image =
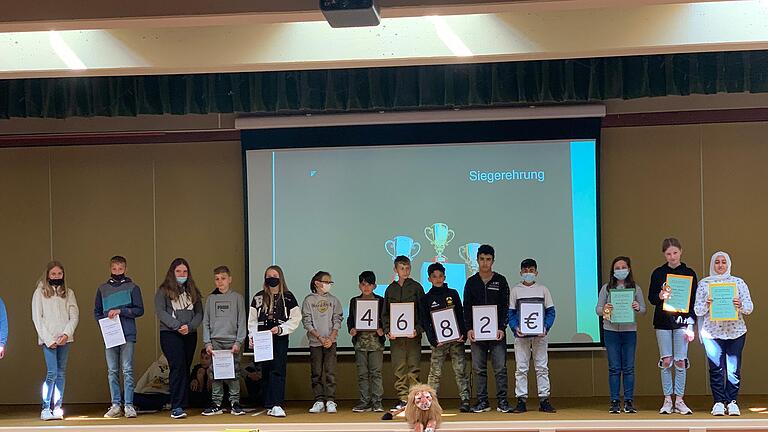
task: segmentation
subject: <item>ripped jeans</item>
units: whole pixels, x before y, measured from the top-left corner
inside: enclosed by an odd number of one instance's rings
[[[660,359],[658,365],[661,370],[661,379],[663,391],[665,396],[671,396],[673,393],[673,384],[672,369],[674,366],[675,371],[674,382],[674,394],[678,396],[683,396],[685,392],[686,376],[686,371],[690,364],[687,357],[688,343],[685,332],[687,328],[681,328],[674,330],[667,330],[657,329],[656,334],[660,355]],[[664,367],[662,359],[666,357],[671,357],[673,361],[671,361],[668,367]],[[679,366],[676,362],[683,362],[683,367]]]

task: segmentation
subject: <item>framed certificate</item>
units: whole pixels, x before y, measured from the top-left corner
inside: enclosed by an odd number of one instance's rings
[[[526,336],[540,336],[545,335],[546,331],[544,323],[544,304],[543,300],[523,299],[518,300],[518,309],[520,324],[519,332]]]
[[[357,299],[356,304],[355,329],[358,331],[376,331],[378,328],[379,315],[378,308],[379,303],[377,299],[371,300]]]
[[[730,283],[710,283],[708,295],[712,300],[710,308],[710,319],[713,321],[733,321],[738,319],[738,311],[732,301],[738,297],[738,289],[735,282]]]
[[[666,286],[668,286],[670,291],[670,297],[663,302],[663,310],[670,312],[688,313],[690,302],[693,277],[691,276],[668,274],[666,281]]]
[[[609,302],[613,307],[610,316],[610,322],[616,324],[626,324],[635,322],[635,312],[632,307],[635,297],[635,288],[625,288],[623,289],[613,289],[609,290]]]
[[[407,303],[394,303],[390,304],[390,333],[396,337],[412,337],[415,330],[415,305],[412,301]]]
[[[463,335],[461,333],[457,321],[455,312],[453,307],[443,309],[430,312],[437,341],[439,343],[443,343],[455,341],[461,339]]]
[[[474,339],[478,341],[493,341],[497,340],[498,321],[497,306],[493,305],[484,305],[480,306],[472,306]]]

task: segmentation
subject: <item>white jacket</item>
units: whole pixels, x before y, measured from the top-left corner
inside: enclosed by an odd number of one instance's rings
[[[43,294],[42,283],[40,283],[34,293],[32,300],[32,317],[38,336],[38,344],[48,346],[54,343],[59,336],[63,334],[67,334],[68,338],[67,344],[74,341],[74,333],[79,321],[79,311],[73,290],[68,288],[66,299],[55,295],[47,299]]]

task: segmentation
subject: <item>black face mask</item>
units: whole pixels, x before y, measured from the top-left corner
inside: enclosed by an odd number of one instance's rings
[[[119,281],[125,278],[125,275],[123,274],[111,274],[111,279],[118,281]]]
[[[265,278],[265,284],[268,286],[273,288],[278,286],[280,283],[280,279],[278,278],[272,277],[269,277]]]
[[[49,285],[54,286],[62,286],[64,283],[64,279],[62,278],[58,279],[48,279],[48,281]]]

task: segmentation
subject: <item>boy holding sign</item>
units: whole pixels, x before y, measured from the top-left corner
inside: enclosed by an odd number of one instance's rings
[[[685,415],[692,414],[692,410],[686,405],[683,399],[686,381],[686,371],[690,364],[687,356],[688,345],[694,338],[694,320],[693,311],[695,296],[691,295],[691,289],[697,285],[697,277],[695,272],[681,261],[682,249],[680,241],[675,238],[667,238],[662,241],[662,251],[667,262],[656,268],[651,275],[648,298],[649,302],[655,306],[653,322],[656,334],[660,355],[658,365],[661,371],[661,378],[664,395],[664,401],[659,414],[670,414],[674,412]],[[689,301],[684,303],[684,310],[669,311],[665,304],[672,296],[672,289],[668,289],[671,279],[680,280],[688,279],[687,290],[676,290],[678,296],[683,293],[689,297]],[[674,363],[675,372],[673,385],[672,367]],[[676,401],[671,400],[674,393]]]
[[[384,305],[384,298],[373,293],[376,286],[375,274],[371,271],[364,271],[359,276],[359,288],[362,294],[350,300],[349,313],[347,320],[348,331],[351,336],[355,352],[355,358],[358,375],[358,385],[360,396],[360,402],[351,410],[355,412],[364,412],[368,411],[383,412],[382,400],[383,394],[382,371],[384,346],[385,340],[381,315]]]
[[[554,303],[548,288],[535,280],[538,274],[536,261],[530,258],[522,261],[520,273],[522,280],[510,290],[510,306],[508,319],[510,327],[515,333],[514,349],[516,364],[515,376],[517,404],[512,413],[521,413],[527,411],[526,403],[528,394],[528,373],[531,355],[533,355],[537,379],[537,384],[540,407],[540,411],[550,413],[556,412],[549,399],[550,393],[550,383],[548,369],[548,343],[547,334],[553,325],[556,316]]]
[[[242,416],[245,412],[240,405],[240,383],[237,377],[239,373],[241,347],[246,336],[246,316],[244,300],[240,293],[232,291],[230,287],[232,280],[229,268],[225,266],[220,266],[214,269],[214,280],[216,288],[206,300],[204,312],[203,327],[203,343],[208,354],[212,356],[214,364],[214,371],[216,371],[217,356],[221,356],[220,360],[231,356],[232,373],[229,378],[222,378],[215,376],[212,385],[211,406],[204,410],[202,415],[209,416],[223,414],[221,407],[224,395],[224,383],[228,388],[230,407],[230,414]]]
[[[459,407],[459,412],[470,412],[469,402],[470,396],[468,375],[466,368],[465,347],[464,343],[466,331],[461,300],[457,291],[448,287],[445,281],[445,267],[439,263],[433,263],[428,268],[429,281],[432,285],[431,289],[422,297],[419,303],[422,326],[432,347],[430,370],[427,383],[439,393],[440,379],[445,359],[450,356],[461,401]]]
[[[398,276],[398,281],[390,283],[385,292],[385,300],[382,318],[385,333],[390,340],[391,360],[395,376],[395,388],[399,401],[392,407],[392,411],[402,411],[406,405],[410,387],[419,383],[421,348],[421,337],[422,329],[417,305],[424,294],[424,290],[420,283],[410,278],[411,268],[410,258],[401,255],[394,259],[394,269]],[[406,314],[402,312],[393,319],[390,315],[393,309],[392,304],[397,304],[398,311],[403,307],[408,307],[412,314],[412,322],[408,321]],[[399,335],[398,329],[413,328],[409,335],[405,336]]]
[[[472,412],[488,412],[491,408],[488,400],[487,381],[487,367],[489,352],[495,378],[497,402],[497,411],[505,413],[511,411],[507,399],[506,334],[507,317],[509,306],[509,286],[505,277],[493,271],[492,267],[495,260],[495,249],[489,245],[482,245],[478,248],[477,257],[479,271],[467,280],[464,289],[464,321],[468,332],[467,336],[471,344],[472,366],[476,384],[477,404],[471,408]],[[489,312],[483,316],[480,312],[484,310]]]
[[[140,289],[125,273],[128,261],[122,256],[115,256],[110,259],[110,269],[111,275],[108,281],[98,287],[95,298],[94,315],[97,321],[106,318],[112,319],[119,318],[126,343],[105,350],[108,372],[108,379],[112,405],[104,415],[105,418],[116,418],[124,414],[121,408],[120,369],[122,368],[124,387],[124,395],[122,399],[125,417],[132,418],[137,416],[133,403],[134,390],[133,367],[134,348],[137,334],[135,319],[143,315],[144,311],[143,301]]]
[[[701,320],[701,339],[706,351],[709,368],[709,376],[714,402],[711,414],[717,416],[725,415],[738,416],[740,412],[737,402],[741,379],[740,370],[747,329],[743,316],[753,313],[753,304],[748,286],[741,278],[731,275],[731,259],[727,253],[720,251],[711,256],[710,275],[699,282],[696,293],[695,313]]]

